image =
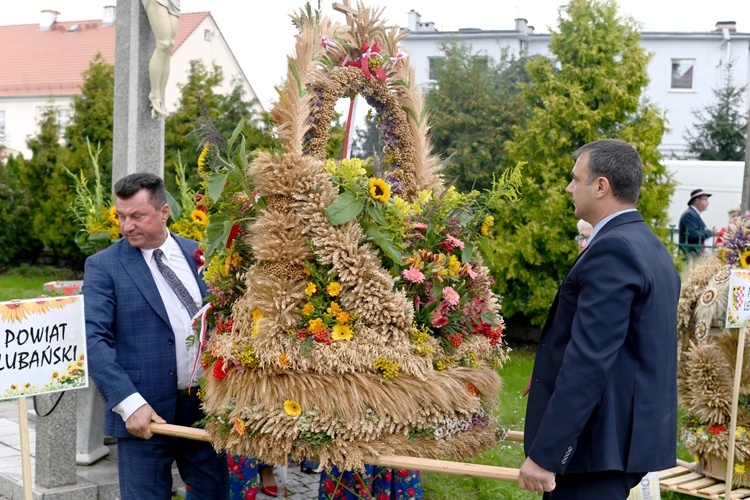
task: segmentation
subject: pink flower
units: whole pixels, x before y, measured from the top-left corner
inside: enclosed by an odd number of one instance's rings
[[[475,280],[476,279],[478,275],[473,269],[470,263],[466,263],[461,271],[467,275],[471,280]]]
[[[414,226],[415,229],[420,230],[426,230],[428,227],[429,226],[425,223],[415,223]]]
[[[417,268],[412,265],[409,269],[402,271],[402,276],[408,280],[414,283],[423,283],[425,279],[425,275]]]
[[[448,324],[449,322],[448,318],[445,315],[444,317],[438,309],[432,313],[431,323],[434,327],[439,328]]]
[[[441,242],[440,245],[446,252],[452,252],[455,248],[464,249],[464,242],[450,235],[446,235],[446,239]]]
[[[448,286],[443,289],[443,295],[442,293],[443,298],[446,302],[452,306],[458,305],[460,300],[460,295],[452,287]]]

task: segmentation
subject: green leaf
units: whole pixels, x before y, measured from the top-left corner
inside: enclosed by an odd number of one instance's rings
[[[304,356],[308,356],[312,354],[313,346],[314,341],[312,336],[307,336],[300,344],[300,353]]]
[[[235,221],[228,219],[226,215],[221,213],[211,214],[209,220],[209,224],[207,230],[207,238],[211,243],[204,255],[207,264],[208,264],[216,251],[224,247],[228,238],[232,226]]]
[[[89,241],[96,244],[105,244],[109,243],[109,233],[105,232],[99,232],[97,233],[89,233],[88,236]]]
[[[376,226],[371,225],[365,228],[365,232],[370,240],[381,249],[386,256],[393,262],[399,265],[403,265],[403,257],[393,244],[393,236],[391,232],[384,230],[382,230]]]
[[[181,205],[173,196],[169,191],[166,191],[167,202],[170,209],[170,219],[174,221],[179,220],[182,216],[183,209]]]
[[[207,192],[211,200],[215,203],[219,200],[224,189],[228,175],[228,171],[223,173],[214,173],[209,176],[207,186]]]
[[[228,142],[227,141],[226,152],[227,156],[230,157],[231,153],[234,143],[240,134],[245,125],[245,121],[244,116],[235,128]]]
[[[470,262],[473,260],[474,250],[473,243],[466,241],[464,247],[462,251],[461,259],[462,263]]]
[[[365,206],[367,212],[370,216],[378,225],[382,226],[386,226],[387,222],[379,206],[372,203],[367,203]]]
[[[343,192],[332,202],[325,212],[330,223],[335,226],[343,224],[352,220],[358,216],[362,211],[365,205],[361,202],[357,201],[355,197],[349,193]]]

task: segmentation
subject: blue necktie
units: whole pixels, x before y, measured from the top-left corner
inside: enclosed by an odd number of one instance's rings
[[[169,285],[175,293],[178,298],[186,308],[191,318],[199,311],[199,307],[195,303],[190,293],[182,282],[172,269],[167,266],[163,261],[163,253],[161,249],[156,249],[153,253],[157,267],[164,277]]]

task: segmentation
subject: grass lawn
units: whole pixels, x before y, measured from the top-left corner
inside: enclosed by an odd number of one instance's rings
[[[49,281],[62,280],[69,280],[82,279],[75,272],[67,269],[57,269],[49,266],[37,267],[33,267],[26,265],[22,265],[8,271],[0,275],[0,301],[5,301],[17,299],[25,299],[36,298],[44,293],[42,286]]]

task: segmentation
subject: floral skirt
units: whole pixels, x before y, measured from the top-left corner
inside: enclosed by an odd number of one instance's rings
[[[245,456],[227,455],[229,471],[230,500],[255,500],[258,490],[258,470],[259,460]]]
[[[359,473],[348,471],[342,473],[335,467],[329,472],[322,471],[320,479],[319,500],[347,500],[362,499],[385,500],[421,500],[423,496],[420,472],[404,469],[391,469],[370,465],[365,465],[365,473]]]

